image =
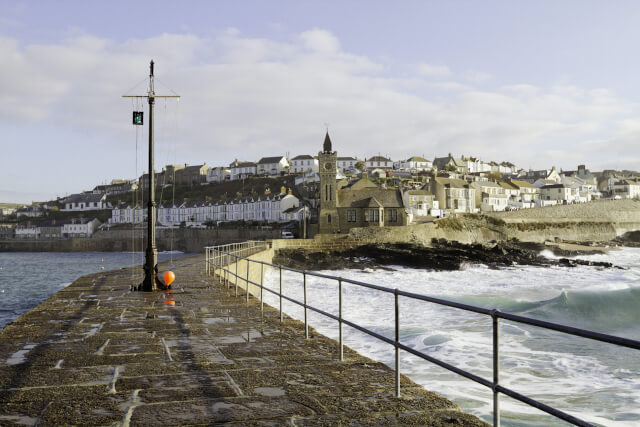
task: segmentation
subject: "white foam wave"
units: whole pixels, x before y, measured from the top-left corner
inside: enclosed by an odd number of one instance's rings
[[[587,342],[509,322],[501,322],[501,382],[506,386],[590,421],[610,425],[629,425],[626,420],[640,424],[640,416],[634,408],[640,407],[640,363],[636,355],[623,357],[618,349],[594,346]],[[398,267],[393,271],[328,271],[324,273],[417,293],[461,301],[490,308],[503,306],[507,308],[520,304],[535,304],[556,298],[563,293],[607,291],[636,288],[640,280],[640,249],[624,249],[603,255],[589,255],[594,259],[623,265],[629,270],[601,269],[586,266],[545,268],[524,266],[499,270],[468,264],[461,271],[435,272]],[[404,344],[465,370],[488,379],[492,377],[492,343],[491,320],[487,317],[400,297],[401,340]],[[403,354],[401,361],[402,371],[427,388],[450,397],[466,410],[489,419],[492,395],[490,390],[432,365],[412,355]],[[343,288],[343,311],[345,318],[390,338],[394,336],[394,296],[344,283]],[[365,355],[393,366],[393,347],[364,334],[345,327],[345,343]],[[338,287],[335,281],[307,276],[308,301],[314,306],[338,315]],[[501,405],[510,420],[525,425],[532,423],[553,425],[556,421],[525,405],[509,399],[503,399]],[[336,340],[338,333],[336,322],[314,313],[310,317],[310,323],[322,333]],[[302,301],[302,277],[288,272],[283,277],[284,293]],[[303,319],[303,308],[285,302],[285,312],[297,319]],[[279,286],[277,273],[267,271],[266,284],[274,290]],[[277,307],[278,297],[267,293],[267,303]]]

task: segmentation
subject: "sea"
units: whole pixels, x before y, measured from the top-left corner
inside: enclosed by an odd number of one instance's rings
[[[632,339],[640,341],[640,248],[618,248],[605,253],[577,257],[586,260],[610,262],[621,268],[605,268],[588,266],[566,267],[547,267],[517,266],[496,269],[481,265],[466,265],[459,271],[438,272],[398,267],[392,269],[319,271],[326,274],[506,312]],[[609,426],[640,426],[640,351],[501,320],[500,325],[500,383],[504,386],[596,425]],[[400,337],[403,344],[491,381],[492,377],[492,325],[490,317],[400,297]],[[401,372],[426,388],[452,400],[466,412],[474,414],[491,424],[493,407],[491,390],[401,350]],[[343,283],[343,318],[394,340],[394,295]],[[501,394],[500,401],[502,426],[561,426],[567,423]],[[360,353],[395,368],[394,347],[350,327],[344,325],[344,344]],[[332,280],[307,276],[307,298],[310,305],[333,314],[338,315],[338,283]],[[338,325],[336,321],[309,310],[309,324],[325,336],[338,339]],[[303,302],[303,279],[299,273],[285,272],[283,276],[283,293]],[[292,317],[303,321],[304,309],[284,299],[283,310]],[[272,270],[265,273],[265,283],[269,289],[279,290],[279,272]],[[266,291],[265,302],[279,308],[278,297]],[[554,259],[553,253],[545,251],[543,255]]]
[[[605,254],[584,255],[580,259],[610,262],[621,268],[516,266],[498,269],[470,264],[457,271],[439,272],[395,266],[390,269],[318,271],[325,274],[489,308],[632,339],[640,341],[640,248],[615,248]],[[640,426],[640,351],[629,349],[501,320],[500,333],[500,381],[502,385],[594,424],[605,426]],[[141,264],[143,253],[0,253],[0,329],[82,275]],[[401,343],[492,381],[492,338],[491,319],[485,316],[399,297]],[[401,372],[426,388],[452,400],[464,410],[492,422],[492,394],[489,389],[407,353],[401,351]],[[343,318],[393,339],[395,335],[393,295],[343,283]],[[559,426],[568,424],[503,395],[500,402],[502,426]],[[394,367],[394,348],[345,325],[344,343],[359,353]],[[336,281],[307,276],[308,304],[328,312],[338,315],[338,285]],[[310,311],[309,324],[325,336],[338,339],[338,322]],[[303,301],[303,280],[300,274],[284,271],[283,292],[293,298]],[[273,270],[265,270],[265,283],[271,290],[279,290],[279,273]],[[305,315],[299,306],[284,300],[284,312],[302,321]],[[280,306],[278,297],[266,291],[265,302],[274,307]],[[183,256],[175,253],[159,253],[160,261]],[[544,257],[554,258],[552,252],[543,252]]]
[[[47,299],[56,292],[70,284],[83,275],[143,264],[144,254],[140,252],[25,252],[0,252],[0,329]],[[157,254],[160,262],[186,255],[181,252],[175,251],[171,252],[167,251]],[[132,272],[132,280],[141,280],[143,274],[141,266],[138,272]]]

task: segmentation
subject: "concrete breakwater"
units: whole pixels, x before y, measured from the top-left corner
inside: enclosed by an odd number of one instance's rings
[[[135,231],[123,229],[116,230],[100,231],[87,238],[71,238],[64,240],[10,240],[0,241],[0,252],[82,252],[91,251],[106,252],[143,251],[146,246],[145,232],[141,228]],[[157,246],[160,251],[176,250],[188,253],[200,253],[205,246],[250,240],[262,240],[280,237],[280,230],[267,229],[235,228],[225,228],[197,229],[186,228],[182,229],[157,229]]]
[[[235,290],[205,275],[203,256],[194,256],[173,261],[177,278],[172,291],[151,293],[129,292],[132,271],[125,269],[82,277],[0,331],[0,425],[171,425],[232,423],[246,425],[470,425],[487,425],[478,419],[462,412],[450,401],[426,390],[405,377],[401,378],[402,398],[393,398],[394,372],[386,366],[346,349],[344,362],[339,361],[337,343],[310,330],[310,339],[304,339],[304,325],[287,317],[280,324],[280,312],[266,305],[263,312],[258,298],[235,297]],[[258,281],[262,270],[255,264],[249,268],[249,279]],[[269,260],[271,251],[253,254],[254,259]]]

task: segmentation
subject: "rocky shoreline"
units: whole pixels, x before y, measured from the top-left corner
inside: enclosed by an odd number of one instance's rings
[[[522,265],[546,267],[552,266],[573,267],[581,264],[598,268],[620,268],[608,262],[595,262],[572,257],[587,254],[602,253],[602,249],[567,249],[557,246],[551,247],[536,243],[525,243],[516,241],[494,242],[487,244],[464,244],[441,239],[432,241],[429,247],[413,244],[397,244],[389,243],[364,245],[338,252],[309,251],[302,249],[277,249],[273,263],[299,269],[314,270],[364,269],[390,269],[394,266],[425,269],[437,271],[446,271],[459,270],[465,264],[483,264],[496,269]],[[551,259],[540,255],[541,250],[549,249],[557,255],[571,258]]]

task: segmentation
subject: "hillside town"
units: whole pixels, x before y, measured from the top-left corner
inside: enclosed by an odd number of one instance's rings
[[[640,174],[632,171],[591,171],[583,164],[572,170],[558,169],[554,166],[539,170],[525,170],[509,162],[488,161],[462,154],[427,159],[424,155],[395,160],[379,154],[366,158],[338,156],[327,133],[319,154],[281,155],[261,158],[256,161],[234,159],[228,166],[188,165],[167,165],[154,175],[158,190],[174,197],[164,197],[157,206],[157,226],[164,227],[276,226],[304,232],[304,238],[317,232],[343,233],[354,227],[391,226],[421,223],[460,213],[485,213],[525,209],[537,209],[560,204],[588,203],[596,199],[640,199]],[[0,239],[53,239],[90,236],[98,230],[137,225],[147,220],[145,193],[150,177],[146,173],[133,180],[115,179],[109,184],[99,185],[91,190],[25,206],[0,204]],[[205,196],[206,191],[234,182],[243,184],[240,192]],[[177,200],[174,195],[182,188],[197,196]],[[286,179],[290,185],[276,188],[276,179]],[[258,192],[252,182],[265,183]]]

